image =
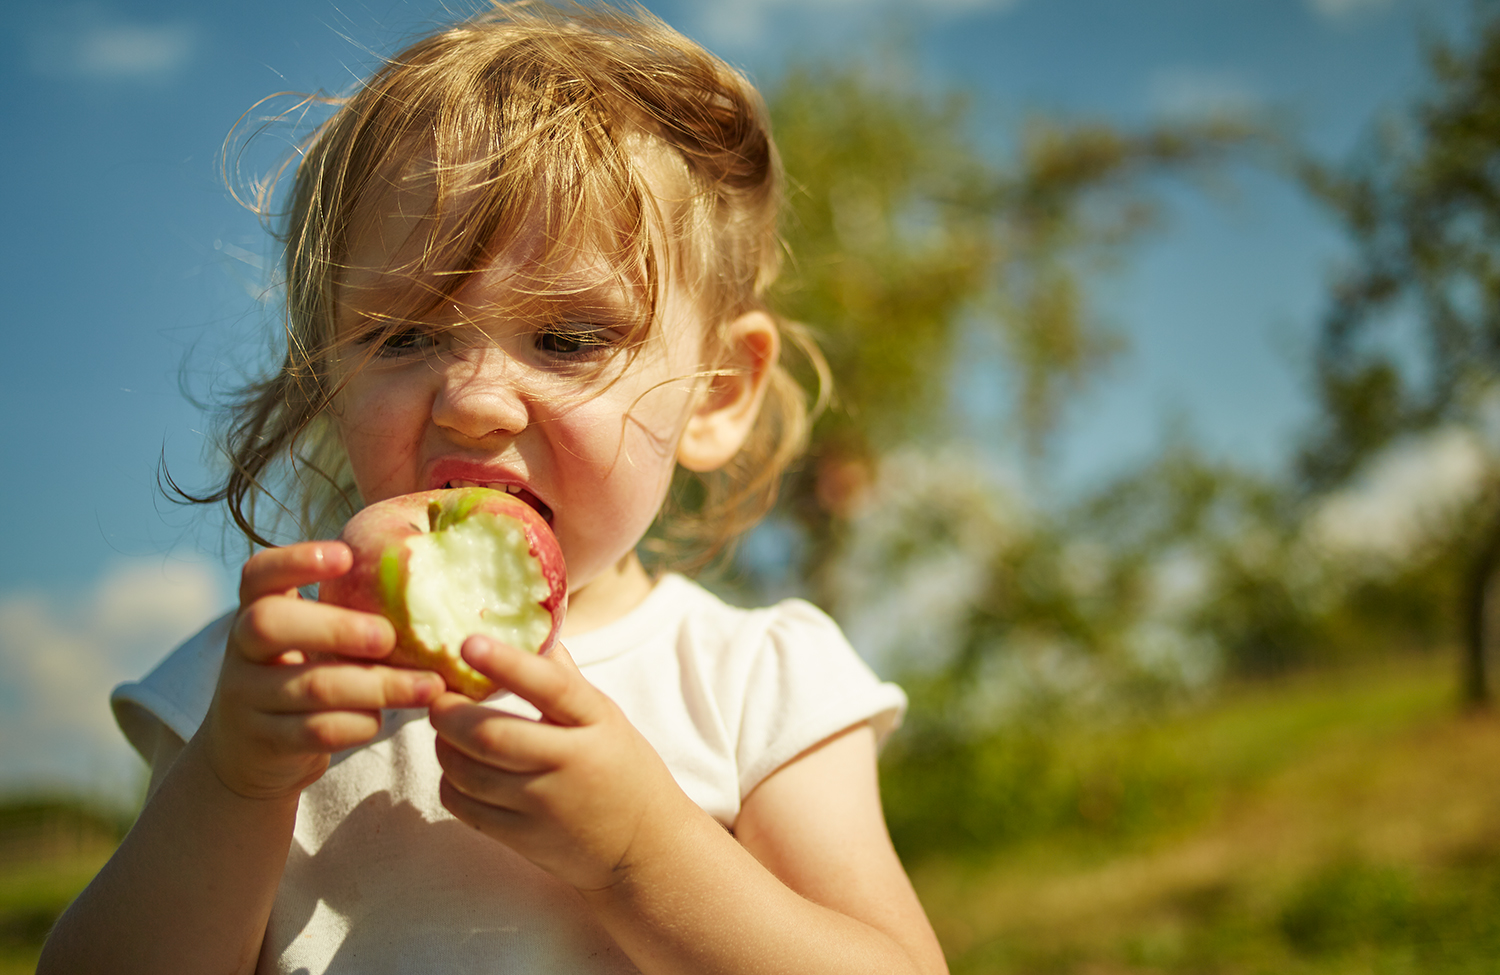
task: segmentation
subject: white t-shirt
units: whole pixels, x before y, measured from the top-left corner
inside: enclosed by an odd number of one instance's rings
[[[328,772],[302,795],[291,849],[269,924],[260,973],[560,973],[631,973],[637,971],[572,890],[510,850],[455,820],[439,803],[433,730],[423,709],[386,711],[384,727],[374,742],[336,756]],[[814,744],[854,724],[869,720],[881,741],[897,725],[906,703],[902,691],[872,674],[826,615],[799,599],[753,611],[732,608],[681,576],[668,575],[632,613],[605,627],[565,641],[586,678],[616,702],[660,754],[687,795],[728,828],[736,819],[742,798],[766,776]],[[121,730],[143,754],[163,724],[185,741],[197,730],[211,701],[230,621],[226,616],[178,648],[142,681],[121,685],[110,698]],[[504,693],[485,703],[517,714],[537,714],[527,703]]]

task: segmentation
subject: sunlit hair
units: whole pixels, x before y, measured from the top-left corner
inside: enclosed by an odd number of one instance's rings
[[[287,350],[277,374],[245,388],[229,411],[223,446],[231,468],[222,489],[197,501],[222,501],[251,542],[266,545],[269,527],[294,522],[302,537],[328,537],[361,503],[330,415],[337,391],[330,366],[452,306],[463,284],[516,241],[528,241],[529,267],[571,268],[582,258],[606,266],[623,292],[639,296],[639,315],[617,327],[626,333],[620,355],[632,356],[653,336],[664,286],[686,287],[709,326],[701,382],[721,368],[724,330],[741,313],[760,309],[781,262],[776,226],[781,200],[781,173],[762,100],[746,79],[642,9],[504,3],[401,51],[350,97],[326,100],[338,108],[298,149],[282,232],[285,247]],[[756,427],[741,453],[723,469],[677,485],[656,535],[684,566],[703,562],[769,510],[782,473],[805,445],[809,415],[804,390],[778,362]],[[368,300],[340,284],[349,269],[351,236],[392,202],[394,193],[423,203],[417,239],[401,253],[397,293]],[[784,348],[801,351],[821,377],[823,360],[802,327],[779,319]],[[277,193],[278,173],[260,185],[251,204],[265,214]],[[539,280],[533,298],[566,282]]]

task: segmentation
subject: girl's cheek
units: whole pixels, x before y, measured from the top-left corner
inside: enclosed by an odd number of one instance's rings
[[[338,401],[336,428],[357,487],[365,501],[369,502],[415,490],[414,475],[408,471],[419,449],[425,414],[416,403],[407,402],[399,384],[370,382],[368,377],[359,377],[349,383]]]

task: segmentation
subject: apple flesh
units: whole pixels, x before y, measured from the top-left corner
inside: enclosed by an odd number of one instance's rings
[[[481,700],[495,691],[495,685],[461,659],[460,646],[469,635],[482,634],[529,652],[542,653],[555,641],[566,607],[566,569],[558,543],[543,517],[533,507],[501,490],[467,486],[394,497],[365,507],[348,522],[340,537],[353,551],[354,563],[349,573],[320,585],[319,600],[387,617],[397,630],[397,647],[387,662],[393,665],[432,670],[443,676],[448,688]]]

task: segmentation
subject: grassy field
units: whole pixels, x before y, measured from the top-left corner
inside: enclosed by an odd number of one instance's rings
[[[1500,972],[1500,722],[1492,715],[1461,717],[1452,705],[1453,683],[1446,661],[1431,661],[1240,691],[1207,711],[1115,738],[1099,753],[1127,757],[1127,768],[1169,769],[1178,813],[1150,830],[1094,835],[1075,829],[1013,846],[999,855],[962,862],[936,855],[915,866],[914,878],[956,973],[1063,973],[1067,975],[1313,973],[1324,975]]]
[[[913,864],[913,876],[957,975],[1012,973],[1074,975],[1315,973],[1319,975],[1452,975],[1500,972],[1500,719],[1456,713],[1448,661],[1429,660],[1240,690],[1201,710],[1164,723],[1067,740],[1065,751],[1086,784],[1077,801],[1104,807],[983,856],[931,854]],[[107,843],[84,844],[52,856],[0,860],[0,975],[31,971],[46,927],[107,858]]]
[[[63,855],[0,866],[0,975],[29,975],[34,972],[41,944],[53,921],[107,860],[112,849],[100,844],[91,849],[73,851]]]

